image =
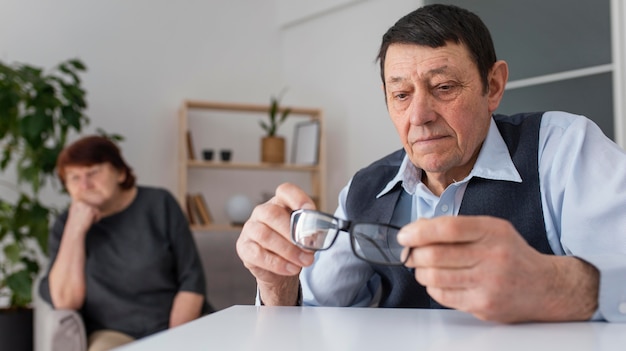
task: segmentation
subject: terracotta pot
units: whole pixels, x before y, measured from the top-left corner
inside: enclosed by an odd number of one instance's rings
[[[272,163],[285,163],[285,137],[280,137],[274,136],[272,137],[266,137],[262,138],[261,153],[261,162]]]

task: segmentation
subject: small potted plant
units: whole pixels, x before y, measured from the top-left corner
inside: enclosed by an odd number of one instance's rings
[[[266,131],[266,136],[262,138],[261,149],[261,161],[269,163],[285,163],[285,138],[276,134],[279,127],[286,119],[291,112],[291,108],[284,108],[280,107],[280,99],[282,95],[281,93],[278,97],[271,96],[271,103],[268,113],[269,121],[260,121],[260,125]]]

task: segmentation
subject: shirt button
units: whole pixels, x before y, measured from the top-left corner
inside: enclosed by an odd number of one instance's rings
[[[625,314],[626,314],[626,302],[621,302],[623,303],[620,303],[618,308],[620,313]]]
[[[443,212],[447,212],[449,209],[448,205],[445,204],[441,206],[441,211]]]

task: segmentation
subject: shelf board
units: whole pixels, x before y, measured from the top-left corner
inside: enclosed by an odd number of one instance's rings
[[[234,103],[216,102],[197,100],[185,100],[184,102],[185,106],[189,109],[195,108],[200,109],[206,109],[228,111],[250,112],[267,113],[270,107],[269,105],[246,104]],[[312,118],[318,118],[321,113],[321,109],[291,107],[286,106],[279,108],[279,112],[283,112],[286,108],[290,108],[291,114],[300,115],[308,115]]]
[[[261,163],[248,163],[226,162],[215,161],[193,160],[187,160],[187,166],[191,168],[201,168],[224,169],[235,169],[258,170],[282,170],[297,171],[310,172],[319,170],[319,165],[300,165],[284,163],[285,164]]]

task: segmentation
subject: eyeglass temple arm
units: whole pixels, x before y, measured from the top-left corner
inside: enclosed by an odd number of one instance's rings
[[[384,258],[387,263],[391,263],[391,261],[388,256],[389,255],[386,255],[382,248],[372,239],[366,236],[359,236],[358,238],[363,238],[367,240],[371,245],[375,247],[378,251]],[[357,238],[357,237],[355,234],[355,238]]]
[[[350,233],[351,233],[352,222],[348,220],[345,220],[338,218],[335,217],[337,221],[338,230],[340,231],[344,231]],[[376,248],[376,249],[381,255],[385,260],[387,263],[391,263],[392,261],[390,260],[388,255],[386,255],[382,248],[372,239],[366,236],[359,236],[366,239],[370,244]],[[358,253],[354,252],[355,256]],[[354,247],[353,250],[355,250]],[[355,234],[350,234],[353,235]]]

